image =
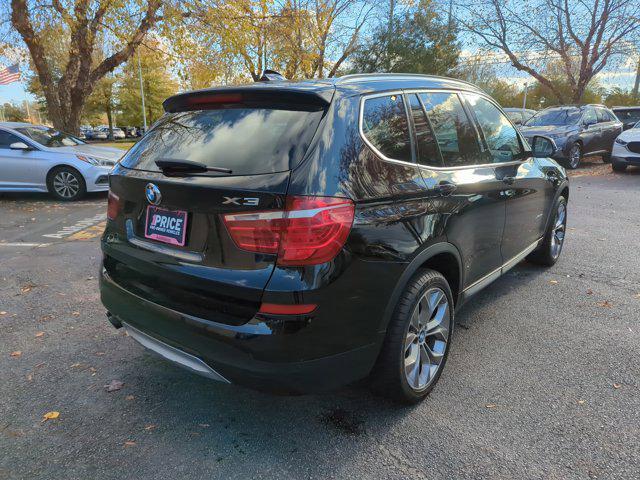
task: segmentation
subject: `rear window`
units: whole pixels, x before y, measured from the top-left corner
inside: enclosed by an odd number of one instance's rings
[[[309,111],[268,108],[223,108],[225,109],[203,110],[169,113],[162,117],[148,133],[122,158],[121,165],[128,168],[150,171],[160,171],[154,161],[161,159],[188,160],[202,163],[210,167],[223,167],[231,170],[233,175],[250,175],[286,171],[296,166],[301,161],[324,112],[320,109]]]

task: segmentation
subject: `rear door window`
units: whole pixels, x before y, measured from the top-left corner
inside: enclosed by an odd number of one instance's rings
[[[127,168],[150,171],[160,171],[154,161],[161,159],[188,160],[202,163],[210,167],[230,168],[232,175],[250,175],[286,171],[296,166],[302,159],[323,115],[323,110],[306,111],[269,108],[244,108],[240,107],[189,111],[166,114],[155,125],[127,154],[120,163]]]
[[[431,166],[442,167],[442,163],[436,139],[417,94],[410,94],[409,101],[414,128],[416,136],[416,146],[417,162],[422,165]]]
[[[586,108],[583,115],[583,124],[588,125],[597,123],[597,116],[594,109],[592,108]]]
[[[480,147],[476,130],[467,115],[457,94],[440,92],[431,92],[429,93],[421,93],[420,97],[424,105],[435,135],[445,166],[450,167],[467,166],[479,163],[481,156]]]
[[[473,112],[481,129],[493,163],[509,162],[522,158],[523,149],[522,149],[518,135],[515,128],[504,114],[492,103],[488,100],[478,95],[472,94],[465,94],[468,104]]]
[[[606,123],[610,121],[611,121],[607,113],[604,109],[600,108],[596,108],[596,114],[598,122],[599,123]]]
[[[412,157],[408,121],[402,96],[398,94],[369,98],[364,101],[362,116],[362,132],[364,136],[373,147],[387,158],[409,162],[413,161]]]

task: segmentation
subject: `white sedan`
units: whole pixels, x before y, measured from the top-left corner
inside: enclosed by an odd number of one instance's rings
[[[88,192],[108,191],[108,176],[111,169],[124,153],[119,149],[89,145],[77,138],[49,127],[17,122],[0,122],[0,192],[48,192],[58,199],[68,201],[80,199]]]
[[[613,146],[611,157],[611,163],[614,171],[622,172],[626,170],[627,166],[632,165],[640,166],[640,121],[631,128],[621,133],[616,139]]]

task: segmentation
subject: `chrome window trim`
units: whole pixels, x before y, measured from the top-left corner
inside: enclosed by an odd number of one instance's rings
[[[362,140],[374,153],[381,160],[392,163],[424,169],[431,171],[450,171],[465,170],[479,168],[488,168],[515,165],[523,164],[527,159],[496,163],[489,163],[450,167],[437,167],[418,164],[417,162],[409,162],[388,157],[378,150],[366,137],[363,130],[363,125],[364,103],[368,99],[394,95],[400,95],[416,93],[451,93],[459,95],[465,93],[480,95],[495,104],[491,98],[484,93],[472,91],[451,89],[430,88],[428,89],[408,89],[392,90],[365,95],[361,96],[359,104],[358,127],[359,134]],[[473,124],[477,134],[478,134],[476,123],[474,119],[469,119]],[[523,140],[522,134],[516,128],[516,132],[521,140]],[[464,104],[460,98],[461,103],[464,109]],[[499,110],[504,113],[498,105]],[[482,142],[479,146],[483,147]]]

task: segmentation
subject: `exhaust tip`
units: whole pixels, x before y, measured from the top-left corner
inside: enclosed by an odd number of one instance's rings
[[[123,326],[120,320],[114,315],[110,312],[107,311],[106,314],[107,318],[112,325],[117,329],[119,329]]]

